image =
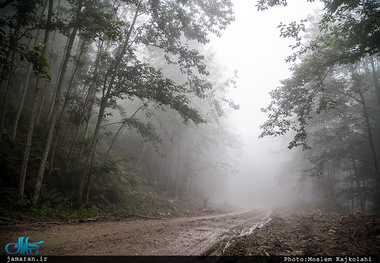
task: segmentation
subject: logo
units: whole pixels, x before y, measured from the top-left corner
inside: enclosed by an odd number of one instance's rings
[[[24,238],[26,237],[21,237],[18,239],[18,243],[10,243],[5,246],[5,249],[7,253],[11,255],[20,254],[32,254],[33,252],[33,250],[35,250],[35,254],[38,254],[39,244],[44,243],[44,241],[36,242],[37,243],[28,242],[29,238],[28,236],[25,240],[24,242]],[[7,250],[11,247],[11,251]],[[13,251],[16,250],[15,252]]]

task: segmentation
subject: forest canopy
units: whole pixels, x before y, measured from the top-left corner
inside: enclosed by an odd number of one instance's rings
[[[379,79],[380,25],[380,2],[373,1],[321,1],[324,7],[322,15],[312,16],[302,21],[279,25],[281,37],[293,38],[295,42],[292,46],[293,54],[287,58],[287,62],[292,62],[291,77],[282,81],[280,86],[270,93],[273,102],[261,111],[267,113],[268,119],[261,127],[263,136],[281,136],[289,133],[293,138],[287,148],[302,147],[305,161],[301,166],[301,180],[311,176],[315,188],[323,202],[332,207],[355,209],[370,211],[380,209],[380,168],[379,164],[380,146],[380,92]],[[261,0],[256,4],[259,11],[278,5],[286,6],[288,1],[273,1]]]
[[[236,76],[220,77],[217,66],[204,54],[211,35],[220,36],[222,31],[234,20],[233,6],[230,0],[194,1],[125,0],[121,1],[101,0],[33,0],[17,1],[7,0],[0,3],[0,92],[0,163],[1,170],[0,189],[2,213],[32,210],[40,216],[39,211],[63,214],[74,207],[117,207],[128,214],[145,209],[148,203],[154,210],[158,197],[167,195],[167,200],[171,198],[195,199],[202,195],[196,187],[206,170],[209,175],[222,167],[232,167],[227,154],[216,158],[207,157],[204,148],[230,147],[234,151],[234,138],[223,126],[223,120],[229,109],[238,109],[238,105],[226,97],[227,90],[234,87]],[[165,209],[174,207],[169,203]]]

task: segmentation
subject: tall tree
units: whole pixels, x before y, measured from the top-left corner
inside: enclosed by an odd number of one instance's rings
[[[35,118],[37,114],[37,109],[40,90],[40,83],[41,77],[37,75],[37,80],[35,85],[33,102],[29,125],[27,135],[25,146],[24,155],[23,157],[21,171],[19,183],[19,189],[18,191],[21,196],[24,192],[25,184],[25,180],[27,172],[28,162],[31,148],[32,144],[32,139],[34,130],[35,122]],[[52,19],[53,1],[49,0],[48,14],[45,28],[44,43],[42,53],[45,54],[51,28],[50,27]]]
[[[315,152],[313,148],[319,148],[317,144],[313,143],[316,135],[312,133],[316,128],[313,124],[325,111],[329,111],[330,117],[336,120],[344,116],[346,122],[354,120],[349,117],[360,113],[363,121],[357,129],[361,130],[367,141],[368,148],[361,148],[372,161],[370,166],[374,173],[374,178],[377,187],[380,181],[378,151],[378,143],[373,134],[378,131],[379,123],[374,117],[372,103],[368,103],[366,92],[370,91],[377,95],[378,78],[376,67],[371,67],[369,61],[379,54],[379,43],[380,30],[379,25],[380,3],[376,1],[323,1],[325,7],[323,16],[319,23],[311,31],[314,37],[305,41],[301,33],[306,29],[304,20],[301,24],[293,23],[286,25],[280,25],[282,37],[290,37],[295,38],[296,42],[292,48],[296,51],[287,58],[287,62],[295,62],[298,58],[300,62],[293,65],[291,77],[281,82],[281,86],[271,92],[272,102],[263,111],[268,113],[268,120],[260,127],[264,130],[260,136],[278,136],[291,132],[295,135],[290,143],[289,148],[300,146]],[[335,151],[337,145],[325,145],[318,157],[317,166],[327,173],[327,160],[332,157],[330,153],[335,152],[339,163],[347,163],[347,160],[340,158],[339,151]],[[269,1],[263,0],[258,2],[258,9],[263,10],[271,6],[282,4],[286,6],[286,1]],[[372,81],[368,82],[368,76],[362,74],[363,70],[369,72],[364,68],[372,68]],[[352,150],[352,141],[343,139],[345,147],[342,151]],[[328,124],[327,119],[323,119],[318,124],[324,127],[339,126],[335,124]],[[344,98],[346,113],[340,111],[335,108],[342,103],[342,98]],[[351,134],[354,128],[346,123],[347,134]],[[367,65],[359,70],[355,63],[361,63]],[[379,207],[379,197],[374,197],[373,202]],[[351,72],[341,68],[344,66],[353,68]],[[358,103],[362,111],[357,111]],[[343,170],[336,169],[339,174]],[[380,191],[376,190],[378,196],[380,195]],[[365,82],[361,82],[365,76]],[[325,162],[326,166],[320,165]]]
[[[68,64],[70,58],[73,45],[77,32],[79,28],[79,21],[75,21],[68,43],[63,62],[61,71],[59,77],[56,90],[54,103],[52,117],[49,124],[48,133],[46,140],[45,146],[41,160],[40,167],[37,176],[34,192],[32,199],[33,203],[37,202],[40,194],[42,183],[43,178],[46,166],[46,164],[52,141],[57,117],[58,110],[60,103],[60,96],[63,86]],[[76,13],[74,19],[79,20],[83,5],[83,0],[79,0],[76,4]]]
[[[162,105],[168,105],[180,113],[185,120],[191,120],[197,123],[203,122],[198,112],[188,106],[188,100],[184,94],[192,92],[202,97],[203,92],[211,87],[210,83],[197,76],[194,69],[201,75],[208,74],[202,61],[203,57],[195,50],[191,50],[188,45],[184,44],[184,40],[195,40],[204,44],[208,42],[208,32],[219,34],[219,30],[224,29],[233,19],[232,4],[228,1],[215,1],[204,3],[200,2],[154,1],[145,2],[141,1],[134,1],[135,8],[130,17],[131,21],[126,24],[125,36],[122,43],[118,47],[115,61],[108,70],[103,91],[96,125],[78,192],[78,200],[82,198],[85,182],[90,168],[91,158],[95,150],[99,132],[105,111],[110,101],[115,98],[125,96],[152,99]],[[138,47],[151,46],[165,51],[165,57],[168,63],[178,63],[181,68],[181,73],[187,75],[187,84],[177,84],[170,79],[164,77],[161,71],[139,61],[136,55]]]

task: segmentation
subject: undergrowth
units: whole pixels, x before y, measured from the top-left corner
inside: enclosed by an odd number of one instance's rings
[[[151,207],[145,206],[141,207],[117,205],[97,206],[93,204],[89,205],[85,205],[79,208],[74,208],[67,205],[62,205],[54,207],[51,207],[47,204],[42,204],[40,205],[32,206],[19,211],[12,211],[1,208],[0,211],[1,216],[12,219],[20,220],[29,219],[78,219],[102,216],[113,217],[124,217],[140,215],[140,216],[157,215],[176,215],[189,214],[192,213],[188,210],[180,208],[174,209],[161,207]]]
[[[0,216],[12,219],[20,220],[29,219],[78,219],[102,216],[113,217],[125,217],[138,215],[142,216],[157,215],[177,215],[190,214],[194,213],[194,208],[192,211],[183,203],[177,198],[171,198],[163,194],[159,194],[153,191],[149,192],[135,192],[129,194],[129,198],[117,203],[102,202],[94,203],[85,203],[75,204],[68,198],[63,197],[56,192],[45,193],[45,198],[33,206],[30,201],[26,196],[20,197],[15,201],[6,206],[2,205],[0,208]]]

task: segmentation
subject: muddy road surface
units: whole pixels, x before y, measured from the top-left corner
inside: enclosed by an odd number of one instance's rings
[[[39,255],[221,255],[235,238],[247,236],[270,221],[271,210],[265,209],[256,210],[244,211],[203,216],[159,219],[130,219],[115,221],[95,221],[76,222],[71,224],[59,222],[52,223],[44,222],[17,224],[1,227],[0,231],[1,243],[1,254],[5,255],[5,244],[17,242],[19,237],[30,237],[30,242],[45,241],[40,246]]]
[[[223,256],[248,256],[252,255],[257,256],[315,256],[364,256],[359,260],[355,259],[356,262],[363,260],[372,256],[372,262],[379,262],[380,248],[380,215],[375,215],[367,216],[360,212],[353,211],[348,213],[340,213],[315,209],[278,209],[271,214],[271,221],[261,228],[255,230],[251,235],[235,238],[232,244],[224,249]]]
[[[380,252],[380,215],[367,216],[359,212],[341,213],[324,211],[317,209],[299,209],[295,210],[279,209],[272,211],[268,209],[257,209],[248,211],[198,216],[174,218],[141,218],[119,219],[102,218],[92,219],[81,221],[66,222],[58,221],[54,222],[38,221],[12,224],[3,222],[0,228],[0,238],[1,254],[5,256],[5,245],[9,243],[16,243],[19,237],[30,237],[30,242],[44,241],[39,248],[39,255],[124,255],[133,256],[137,255],[148,256],[172,255],[233,256],[342,256],[378,256]]]

